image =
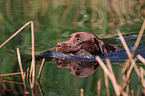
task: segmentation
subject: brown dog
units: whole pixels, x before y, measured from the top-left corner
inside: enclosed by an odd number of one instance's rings
[[[58,52],[71,53],[75,53],[79,51],[81,49],[83,49],[87,51],[92,54],[106,54],[108,52],[116,52],[120,50],[120,48],[110,44],[108,44],[100,40],[99,39],[95,34],[88,32],[79,32],[75,33],[74,32],[71,36],[70,34],[68,41],[62,42],[57,44],[56,47],[56,51]]]

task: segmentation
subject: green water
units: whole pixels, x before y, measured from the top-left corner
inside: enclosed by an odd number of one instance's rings
[[[115,41],[110,38],[104,39],[105,37],[117,34],[116,29],[120,29],[121,33],[130,33],[133,35],[135,34],[131,32],[139,32],[142,24],[145,17],[145,2],[142,0],[47,0],[49,1],[43,0],[1,0],[0,3],[0,45],[15,32],[26,23],[30,21],[34,21],[35,41],[35,52],[41,52],[50,48],[54,48],[57,43],[67,40],[68,36],[72,33],[82,31],[95,33],[99,37],[103,40],[109,43],[122,47],[120,41]],[[104,80],[104,73],[100,66],[95,73],[85,78],[80,78],[71,74],[67,68],[60,68],[56,66],[56,61],[45,61],[45,63],[42,72],[40,81],[43,92],[45,96],[80,96],[80,89],[83,88],[84,90],[84,96],[93,96],[97,95],[97,83],[100,78],[101,80],[101,96],[106,96],[106,90]],[[30,62],[31,57],[29,53],[31,50],[31,35],[30,24],[15,37],[0,49],[0,74],[6,74],[11,73],[20,72],[19,66],[18,64],[16,48],[20,48],[22,59],[23,69],[26,73],[27,68],[30,67],[31,61]],[[19,96],[24,94],[23,85],[5,82],[7,88],[2,95],[5,96]],[[140,80],[137,75],[133,69],[130,80],[130,89],[134,91],[135,96],[136,96],[139,82]],[[120,83],[121,79],[123,64],[113,64],[112,66],[118,83]],[[19,75],[12,76],[2,77],[6,80],[11,80],[19,82],[22,82],[20,74]],[[37,82],[35,80],[34,94],[37,96],[41,95],[38,86]],[[36,60],[36,76],[37,76],[41,62],[41,60]],[[110,80],[109,79],[110,86],[109,84],[110,94],[115,96],[115,92]],[[30,92],[27,96],[31,96],[31,91],[28,81],[27,84],[27,91]],[[136,40],[132,40],[127,42],[129,44],[133,44]],[[0,83],[0,94],[3,89],[2,83]],[[119,38],[117,36],[112,38]]]

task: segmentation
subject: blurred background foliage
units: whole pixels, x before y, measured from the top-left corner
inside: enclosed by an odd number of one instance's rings
[[[143,0],[1,0],[0,3],[0,22],[1,36],[5,35],[9,35],[14,32],[23,25],[27,22],[31,20],[34,21],[35,27],[35,32],[39,34],[44,32],[45,36],[49,36],[48,34],[75,32],[76,31],[89,31],[94,32],[102,36],[109,34],[114,34],[115,32],[111,29],[117,28],[121,26],[127,26],[132,25],[135,23],[143,22],[143,20],[145,17],[145,1]],[[124,30],[128,31],[127,29],[131,29],[131,27]],[[137,30],[137,26],[136,28],[132,27]],[[64,36],[65,38],[65,34],[63,34]]]

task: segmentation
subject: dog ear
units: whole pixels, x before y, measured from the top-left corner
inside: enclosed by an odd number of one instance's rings
[[[117,52],[121,49],[120,48],[115,46],[111,44],[106,43],[102,41],[97,38],[94,38],[94,42],[98,50],[98,47],[102,55],[103,54],[107,54],[107,52]]]
[[[96,47],[96,49],[101,53],[99,54],[103,54],[107,53],[107,50],[104,42],[95,37],[94,37],[93,41]]]
[[[110,44],[108,44],[104,42],[106,47],[109,53],[110,52],[118,52],[121,48],[118,47],[114,45]]]

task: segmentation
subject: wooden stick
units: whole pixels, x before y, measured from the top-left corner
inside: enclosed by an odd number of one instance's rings
[[[128,80],[134,67],[135,64],[136,66],[136,60],[133,60],[132,58],[132,63],[130,67],[127,72],[127,78]]]
[[[24,82],[23,82],[25,95],[26,96],[26,94],[29,94],[29,91],[28,93],[25,81],[26,74],[24,72]]]
[[[46,58],[43,58],[39,71],[38,78],[37,76],[37,81],[39,81],[41,73],[43,66],[45,59]]]
[[[110,71],[109,73],[109,71],[99,56],[96,56],[96,60],[98,61],[100,66],[101,66],[105,73],[110,79],[111,80],[115,91],[117,96],[119,96],[121,93],[121,88],[117,83],[117,82],[115,78],[111,73]]]
[[[0,49],[1,48],[9,41],[14,37],[20,32],[28,25],[32,22],[31,21],[27,23],[23,26],[11,36],[2,44],[0,45]]]
[[[97,85],[97,96],[101,96],[101,79],[99,79]]]
[[[124,39],[120,31],[119,30],[117,31],[120,39],[126,52],[128,56],[129,57],[133,56],[132,55]]]
[[[14,81],[6,80],[2,79],[2,81],[7,82],[19,84],[24,84],[21,82]]]
[[[32,80],[31,85],[32,83],[31,87],[34,88],[35,76],[35,56],[34,43],[34,26],[33,21],[30,21],[31,25],[31,32],[32,46],[32,60],[31,64],[30,73],[29,77],[31,78],[32,75]]]
[[[140,76],[140,72],[136,64],[135,63],[134,68],[138,76],[139,78]]]
[[[109,70],[114,77],[115,77],[114,73],[112,69],[111,63],[109,59],[110,58],[106,58],[106,62]]]
[[[119,30],[117,31],[120,39],[127,54],[129,58],[125,63],[125,64],[122,70],[122,78],[121,85],[123,89],[125,85],[126,87],[127,81],[127,79],[125,78],[127,78],[125,74],[126,71],[130,65],[130,63],[133,58],[133,57],[124,39],[122,35]]]
[[[143,68],[141,67],[140,66],[141,76],[141,80],[143,88],[142,91],[142,96],[145,96],[145,85],[144,72],[145,72]]]
[[[21,60],[19,49],[18,47],[17,49],[17,53],[19,65],[21,73],[22,79],[23,81],[24,77],[24,75],[23,72],[24,74],[23,70]]]
[[[34,88],[35,76],[35,56],[34,43],[34,28],[33,21],[29,21],[31,22],[31,28],[32,42],[32,63],[31,63],[33,67],[32,80],[32,88]]]
[[[31,78],[29,79],[30,83],[30,84],[32,96],[34,96],[34,91],[32,85]]]
[[[140,31],[137,39],[133,48],[132,55],[134,55],[137,48],[139,44],[143,34],[145,29],[145,19],[144,21]]]
[[[84,96],[84,89],[82,87],[80,90],[80,96]]]
[[[4,89],[6,89],[6,87],[5,83],[4,83],[1,75],[0,74],[0,79],[2,83]]]
[[[2,77],[6,76],[17,75],[22,73],[20,72],[16,72],[18,73],[14,73],[6,74],[1,74]]]
[[[137,55],[137,58],[144,64],[145,64],[145,60],[141,55]]]
[[[140,66],[141,76],[141,80],[143,88],[145,88],[145,81],[143,73],[144,73],[144,69],[141,67]]]
[[[105,80],[105,84],[106,88],[107,96],[110,96],[109,86],[108,79],[107,75],[104,73]],[[114,72],[113,72],[111,64],[109,58],[106,58],[106,61],[108,68],[112,75],[114,75],[115,78]]]
[[[105,84],[107,95],[108,96],[110,96],[109,86],[108,79],[107,75],[106,75],[104,71]]]
[[[37,82],[38,84],[39,90],[41,94],[41,96],[44,96],[43,89],[42,91],[42,87],[39,81]]]
[[[117,31],[120,39],[127,54],[129,58],[126,62],[123,68],[122,73],[124,74],[129,66],[130,64],[130,62],[133,57],[124,39],[120,31],[119,30]]]
[[[29,79],[29,71],[30,71],[28,66],[27,71],[27,75],[26,76],[27,82]]]
[[[131,92],[131,96],[134,96],[134,90],[132,88]]]
[[[29,77],[31,78],[33,71],[32,73],[33,69],[33,65],[31,60],[31,64]]]
[[[127,74],[124,84],[122,86],[123,91],[126,86],[130,77],[132,71],[134,67],[134,65],[136,65],[134,60],[132,58],[132,63],[130,67],[127,72]]]
[[[96,60],[100,63],[99,64],[107,75],[110,77],[112,77],[111,71],[110,73],[109,71],[99,56],[96,56]]]
[[[130,96],[130,92],[129,85],[130,81],[128,79],[126,86],[126,90],[127,96]]]
[[[24,91],[26,95],[27,92],[25,80],[25,74],[22,73],[24,73],[23,70],[21,60],[19,48],[17,48],[17,53],[19,65],[20,69],[23,82],[24,86]]]

